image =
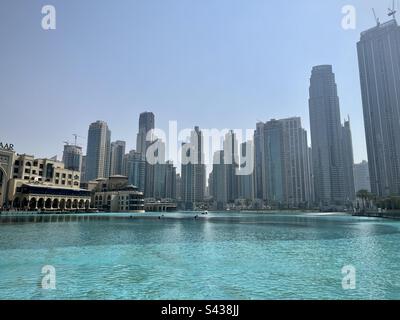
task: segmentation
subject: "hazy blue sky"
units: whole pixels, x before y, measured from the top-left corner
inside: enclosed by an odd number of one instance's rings
[[[135,147],[139,113],[148,109],[156,113],[156,127],[166,128],[169,120],[177,120],[180,128],[198,126],[209,128],[254,128],[257,120],[266,120],[291,116],[302,116],[304,127],[309,128],[308,105],[309,78],[312,66],[320,64],[332,64],[335,71],[341,105],[342,118],[351,115],[355,162],[366,158],[356,47],[360,32],[375,25],[370,7],[375,7],[382,20],[386,20],[386,11],[391,0],[298,0],[120,0],[116,1],[106,0],[0,0],[0,141],[15,143],[17,152],[45,156],[61,155],[64,140],[72,140],[73,132],[86,137],[89,124],[96,120],[106,120],[112,132],[112,139],[126,140],[129,148]],[[57,31],[44,31],[41,27],[41,7],[47,4],[55,5],[57,12]],[[345,31],[341,28],[342,7],[349,4],[357,8],[357,29]],[[79,140],[85,147],[87,141]]]

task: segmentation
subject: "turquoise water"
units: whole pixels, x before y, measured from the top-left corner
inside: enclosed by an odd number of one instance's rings
[[[123,215],[65,216],[42,216],[32,215],[16,218],[0,216],[0,299],[400,299],[400,222],[386,220],[335,215],[305,214],[260,214],[214,213],[194,219],[194,213],[171,213],[159,220],[159,214],[149,214],[138,216]],[[346,265],[353,265],[356,269],[356,290],[346,290],[342,289],[342,268]],[[42,268],[46,265],[53,265],[56,271],[56,290],[42,290]]]

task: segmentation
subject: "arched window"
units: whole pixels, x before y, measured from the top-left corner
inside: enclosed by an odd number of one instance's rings
[[[51,209],[52,207],[52,200],[49,198],[48,198],[45,203],[45,208],[47,209]]]

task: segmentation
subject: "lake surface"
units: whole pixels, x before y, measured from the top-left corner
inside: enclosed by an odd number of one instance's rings
[[[194,219],[195,213],[170,213],[159,219],[159,214],[128,215],[116,214],[53,216],[28,215],[17,217],[0,215],[0,299],[400,299],[400,222],[371,218],[354,217],[338,214],[287,213],[267,214],[214,213]],[[56,290],[42,289],[42,268],[46,265],[54,266],[56,273]],[[344,290],[342,286],[342,268],[349,265],[354,266],[356,273],[356,289]]]

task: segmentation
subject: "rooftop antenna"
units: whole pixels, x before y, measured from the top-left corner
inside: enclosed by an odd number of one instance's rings
[[[375,10],[373,7],[372,9],[374,16],[377,26],[381,25],[380,24],[380,21],[376,14]]]
[[[392,7],[393,8],[388,8],[388,15],[389,17],[393,17],[394,21],[396,19],[396,15],[397,11],[395,9],[395,1],[393,0]]]

